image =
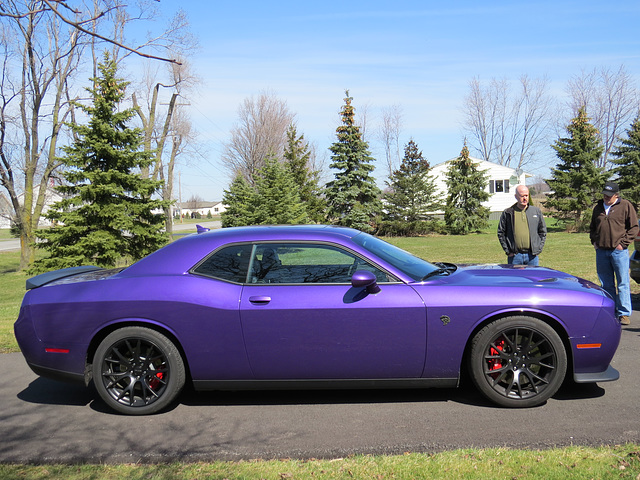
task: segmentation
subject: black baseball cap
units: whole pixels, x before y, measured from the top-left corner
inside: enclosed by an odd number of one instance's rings
[[[606,182],[603,191],[603,195],[612,196],[619,193],[619,187],[617,183],[613,182]]]

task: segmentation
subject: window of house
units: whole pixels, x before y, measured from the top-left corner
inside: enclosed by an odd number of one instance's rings
[[[509,180],[508,179],[504,180],[489,180],[489,189],[490,193],[509,193]]]

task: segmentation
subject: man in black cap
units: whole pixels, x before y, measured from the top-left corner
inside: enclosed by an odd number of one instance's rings
[[[629,325],[632,309],[630,291],[629,258],[628,247],[634,240],[638,232],[638,218],[634,207],[629,201],[620,198],[618,183],[606,182],[603,192],[603,200],[598,201],[593,211],[590,227],[590,239],[596,250],[596,264],[598,276],[603,288],[609,292],[616,300],[616,314],[622,325]]]

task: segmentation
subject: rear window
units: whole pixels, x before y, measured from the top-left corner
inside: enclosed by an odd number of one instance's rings
[[[247,278],[247,273],[251,255],[252,246],[248,244],[242,245],[233,245],[225,247],[215,252],[192,270],[193,273],[199,274],[207,276],[237,283],[244,283]]]

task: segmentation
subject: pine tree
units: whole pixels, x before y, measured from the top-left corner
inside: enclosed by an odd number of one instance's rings
[[[117,71],[116,63],[105,54],[103,62],[99,66],[99,77],[92,79],[95,87],[88,89],[92,99],[92,105],[77,104],[88,116],[88,125],[70,124],[76,139],[73,144],[63,149],[65,156],[59,159],[66,169],[63,175],[66,183],[57,189],[64,198],[52,206],[46,216],[56,224],[52,228],[39,231],[38,236],[42,242],[37,245],[49,252],[49,257],[36,262],[32,271],[38,271],[82,265],[88,263],[104,267],[114,266],[123,259],[136,261],[167,243],[167,237],[164,231],[164,216],[153,213],[166,206],[167,202],[151,199],[161,186],[160,182],[142,178],[138,171],[151,163],[151,155],[141,150],[142,132],[127,125],[135,114],[133,109],[118,110],[128,83],[116,77]]]
[[[372,231],[375,217],[381,213],[380,192],[371,173],[374,169],[373,160],[368,149],[368,144],[362,137],[359,126],[355,125],[354,119],[355,111],[351,103],[353,99],[346,90],[345,104],[341,110],[342,124],[337,129],[337,141],[331,145],[332,159],[330,167],[337,170],[332,181],[326,185],[325,194],[328,205],[328,219],[336,224],[355,228],[365,231]]]
[[[226,211],[222,213],[222,223],[223,227],[276,224],[303,224],[309,221],[306,209],[298,193],[298,188],[290,172],[287,167],[279,163],[277,159],[271,156],[266,158],[262,167],[257,170],[254,176],[255,185],[251,187],[241,174],[235,178],[230,187],[223,197],[223,202],[227,207]]]
[[[304,135],[298,136],[295,126],[291,125],[287,132],[287,143],[284,150],[284,159],[299,192],[300,199],[305,206],[308,214],[312,221],[319,222],[323,221],[325,206],[320,194],[318,185],[320,172],[312,169],[311,160],[311,152],[308,144],[304,139]]]
[[[448,190],[445,212],[445,221],[449,233],[456,234],[466,234],[480,231],[488,226],[489,209],[481,204],[489,199],[489,194],[486,189],[487,183],[487,175],[470,159],[468,149],[465,144],[458,159],[452,161],[447,171],[445,180]]]
[[[585,107],[581,107],[576,117],[567,126],[568,137],[558,139],[553,147],[561,161],[551,172],[552,177],[547,182],[552,191],[545,203],[546,207],[553,211],[549,215],[563,222],[569,222],[576,230],[581,231],[588,225],[590,217],[590,210],[599,197],[608,175],[596,166],[604,148],[599,140],[598,131],[590,122]]]
[[[627,132],[627,137],[623,139],[621,144],[612,154],[614,158],[613,163],[618,166],[614,169],[614,173],[618,176],[617,181],[624,197],[635,205],[636,210],[640,210],[640,115],[633,122],[630,129]]]
[[[304,204],[301,202],[297,187],[289,170],[273,157],[267,157],[263,166],[259,169],[255,178],[255,190],[252,200],[255,224],[303,224],[308,222],[309,218]]]
[[[434,179],[429,175],[430,167],[429,162],[424,158],[416,143],[412,139],[405,147],[404,156],[401,162],[399,169],[393,172],[387,183],[389,191],[384,194],[386,214],[386,219],[390,221],[400,221],[413,223],[431,219],[429,213],[438,210],[442,207],[435,197],[436,189]]]
[[[228,190],[224,191],[222,203],[227,206],[225,210],[221,215],[222,228],[251,225],[255,223],[255,218],[253,210],[252,201],[254,194],[253,188],[249,184],[243,175],[239,174],[233,180]]]

